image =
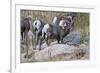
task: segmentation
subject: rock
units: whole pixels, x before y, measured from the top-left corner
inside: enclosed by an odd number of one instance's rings
[[[47,44],[45,43],[44,42],[41,46],[41,48],[42,50],[47,47]],[[39,45],[36,46],[37,50],[39,49]]]
[[[78,48],[74,46],[70,46],[66,44],[57,44],[47,47],[44,49],[40,51],[37,51],[35,54],[35,60],[40,61],[46,61],[50,59],[52,57],[64,54],[70,54],[72,56],[73,54],[73,57],[77,55],[79,55],[84,52],[85,53],[85,51],[83,51],[83,49]],[[67,57],[68,57],[68,56],[67,55]]]
[[[41,46],[41,48],[42,50],[47,47],[48,47],[46,43],[43,43]],[[58,44],[57,43],[57,41],[53,42],[51,42],[50,45]],[[39,45],[36,46],[37,50],[39,49]]]
[[[65,44],[66,43],[70,45],[78,45],[79,44],[81,40],[81,36],[79,32],[73,32],[69,33],[63,40]]]

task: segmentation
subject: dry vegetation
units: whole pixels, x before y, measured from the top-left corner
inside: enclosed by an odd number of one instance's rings
[[[51,57],[47,57],[49,58],[43,61],[59,61],[74,60],[80,60],[89,59],[89,35],[90,37],[89,32],[90,34],[89,27],[89,23],[90,25],[89,20],[89,13],[77,13],[77,15],[74,20],[75,25],[74,30],[75,31],[77,31],[81,33],[80,36],[81,34],[81,40],[79,44],[78,45],[74,45],[74,46],[79,48],[83,48],[87,49],[86,53],[85,53],[84,57],[80,57],[78,58],[75,54],[73,57],[73,54],[68,54],[66,53],[58,55]],[[61,15],[66,16],[67,16],[68,12],[59,12],[45,11],[41,11],[27,10],[21,10],[21,19],[24,17],[28,17],[29,15],[32,19],[32,21],[34,21],[36,17],[37,17],[43,21],[47,23],[52,23],[52,18],[58,14],[60,13]],[[25,58],[27,59],[23,58],[24,53],[22,53],[21,58],[21,62],[25,63],[28,62],[38,62],[38,61],[34,59],[34,52],[31,58],[29,59]],[[22,47],[22,44],[21,45]]]

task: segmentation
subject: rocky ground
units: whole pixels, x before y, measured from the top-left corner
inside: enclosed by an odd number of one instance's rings
[[[78,47],[72,46],[70,46],[66,44],[54,44],[56,45],[52,45],[48,47],[47,47],[40,51],[35,51],[32,53],[31,54],[30,58],[24,58],[25,53],[22,53],[21,56],[21,62],[36,62],[51,61],[60,61],[75,60],[82,60],[89,59],[89,48],[85,46],[87,45],[82,44]],[[78,48],[81,47],[83,48]],[[29,52],[30,54],[30,51]]]
[[[73,32],[66,37],[65,38],[67,39],[64,39],[65,44],[57,44],[57,43],[56,41],[51,43],[50,47],[49,45],[48,47],[45,42],[42,46],[42,50],[41,51],[35,50],[29,50],[28,54],[29,52],[29,55],[30,53],[29,58],[25,58],[25,51],[22,49],[26,46],[24,45],[22,45],[21,48],[21,63],[32,62],[40,62],[55,61],[62,61],[77,60],[88,60],[89,58],[89,42],[87,40],[81,43],[80,42],[82,38],[81,37],[79,33]]]

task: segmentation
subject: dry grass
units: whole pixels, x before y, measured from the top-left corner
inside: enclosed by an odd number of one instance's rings
[[[50,61],[67,61],[71,60],[69,61],[74,60],[84,60],[89,59],[89,48],[89,42],[85,41],[85,37],[89,37],[90,36],[89,33],[90,33],[89,28],[89,23],[90,25],[89,20],[89,13],[77,13],[77,15],[74,20],[75,24],[74,32],[75,31],[77,31],[81,33],[81,38],[82,36],[81,41],[80,43],[77,47],[81,48],[85,47],[80,44],[85,44],[83,43],[86,42],[88,43],[88,44],[84,46],[88,49],[87,50],[87,52],[85,53],[83,57],[80,55],[78,56],[73,53],[74,54],[70,54],[66,53],[57,55],[58,56],[49,57],[46,59],[42,61],[41,62],[47,61],[45,62]],[[59,12],[45,11],[41,11],[27,10],[21,10],[21,18],[30,16],[32,19],[32,23],[34,21],[36,17],[37,17],[43,21],[47,23],[52,23],[52,18],[58,14],[60,14],[65,16],[69,13],[67,12]],[[32,62],[39,62],[41,61],[35,60],[34,55],[34,53],[33,53],[31,58],[24,58],[24,53],[21,53],[21,63],[25,63],[29,62],[27,63]],[[89,41],[89,38],[88,39]],[[21,45],[22,47],[22,44]]]

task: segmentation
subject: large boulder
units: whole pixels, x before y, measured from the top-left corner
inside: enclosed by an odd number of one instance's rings
[[[85,54],[86,51],[85,49],[81,49],[74,46],[70,46],[66,44],[55,44],[48,47],[47,47],[40,51],[38,51],[35,53],[35,59],[36,61],[52,61],[53,60],[56,61],[58,59],[58,60],[71,60],[72,57],[75,58],[76,57],[76,59],[79,58]],[[63,57],[63,59],[61,59]],[[60,56],[63,55],[63,56]],[[80,56],[80,55],[82,55]],[[65,56],[66,55],[66,56]],[[53,58],[54,57],[54,58]],[[58,58],[59,58],[59,59]]]
[[[66,36],[65,37],[63,40],[65,44],[66,43],[70,45],[78,45],[80,43],[81,39],[81,34],[78,32],[72,32],[70,33]]]

